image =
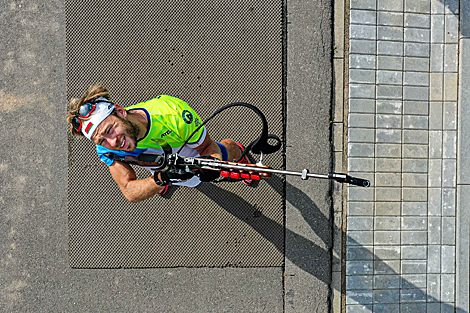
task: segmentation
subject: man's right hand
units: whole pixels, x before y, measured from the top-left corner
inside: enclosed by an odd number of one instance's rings
[[[186,181],[190,179],[194,176],[196,175],[196,173],[188,172],[184,170],[180,169],[172,169],[166,172],[158,172],[158,175],[154,175],[154,179],[157,185],[162,186],[170,185],[173,183],[177,183]]]

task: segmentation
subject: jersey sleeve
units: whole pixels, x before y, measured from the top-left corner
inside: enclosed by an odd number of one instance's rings
[[[202,144],[206,136],[207,132],[204,126],[197,129],[202,123],[202,121],[196,112],[184,101],[174,97],[165,95],[159,97],[173,107],[175,113],[170,116],[166,119],[167,126],[171,128],[184,142],[191,136],[187,146],[191,148],[195,148]]]

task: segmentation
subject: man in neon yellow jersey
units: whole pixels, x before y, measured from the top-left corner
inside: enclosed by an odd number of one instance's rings
[[[67,120],[70,124],[72,135],[83,136],[95,143],[99,158],[107,165],[113,178],[117,183],[125,197],[132,202],[138,202],[149,198],[157,194],[161,195],[165,194],[169,186],[162,179],[160,174],[155,173],[151,178],[143,179],[137,179],[135,172],[129,164],[108,158],[105,154],[111,152],[121,156],[130,155],[137,156],[143,153],[160,154],[164,152],[156,142],[162,140],[170,145],[174,153],[180,149],[188,138],[198,127],[202,122],[196,112],[185,102],[172,96],[162,95],[150,100],[124,108],[117,104],[111,102],[109,91],[99,83],[89,87],[81,99],[71,99]],[[237,161],[245,147],[231,139],[224,139],[220,143],[212,140],[205,127],[201,127],[181,150],[180,155],[190,157],[209,156],[225,161]],[[187,173],[170,177],[172,184],[193,187],[197,186],[201,181],[198,177]],[[240,163],[250,163],[245,156]],[[244,180],[245,184],[250,185],[252,180]]]

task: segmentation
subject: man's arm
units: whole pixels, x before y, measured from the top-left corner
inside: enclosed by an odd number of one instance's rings
[[[135,202],[134,203],[145,200],[153,196],[159,192],[163,187],[157,185],[152,177],[145,179],[137,179],[135,172],[130,165],[119,161],[115,161],[109,168],[111,174],[114,179],[117,183],[125,197],[131,202]]]

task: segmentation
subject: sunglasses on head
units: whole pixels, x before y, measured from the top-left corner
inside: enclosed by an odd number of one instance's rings
[[[74,128],[79,133],[82,127],[82,122],[79,118],[85,118],[83,119],[89,118],[96,108],[96,103],[102,102],[113,103],[102,98],[101,98],[89,102],[82,105],[79,110],[75,116],[72,120],[72,124]]]

